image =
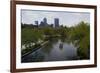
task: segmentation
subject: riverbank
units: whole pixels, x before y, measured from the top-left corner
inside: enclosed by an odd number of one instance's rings
[[[24,54],[22,54],[21,58],[22,56],[22,58],[30,54],[30,53],[39,49],[44,45],[49,42],[47,41],[43,42],[39,43],[41,44],[34,45],[34,47],[29,48],[31,49],[27,48],[29,49],[24,49],[23,51],[27,51],[27,50],[29,51]]]

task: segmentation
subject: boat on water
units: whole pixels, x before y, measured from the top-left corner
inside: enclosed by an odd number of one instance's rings
[[[63,43],[60,43],[59,46],[59,48],[63,48]]]

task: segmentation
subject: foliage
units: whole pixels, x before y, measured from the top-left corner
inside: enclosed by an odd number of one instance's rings
[[[71,40],[73,43],[74,41],[75,46],[78,48],[77,51],[80,58],[81,59],[85,58],[84,59],[90,58],[89,57],[90,43],[90,28],[89,24],[82,21],[82,23],[81,21],[78,25],[71,27],[66,27],[62,26],[58,28],[48,27],[50,26],[42,28],[36,27],[32,26],[34,25],[22,24],[21,35],[22,45],[25,44],[27,44],[33,42],[36,44],[39,40],[45,41],[45,40],[47,37],[48,35],[50,38],[53,37],[51,38],[55,37],[66,38],[64,39]]]
[[[77,40],[76,41],[78,42],[75,42],[76,46],[78,46],[78,54],[82,56],[79,58],[89,58],[89,54],[90,44],[90,28],[88,23],[80,22],[78,25],[72,28],[71,27],[70,35],[70,39],[73,41]]]
[[[40,39],[43,39],[42,31],[41,33],[39,30],[35,29],[27,28],[23,28],[21,32],[22,45],[23,44],[32,43],[30,42],[38,43],[36,42]]]
[[[45,27],[47,28],[43,28],[44,35],[49,35],[50,36],[54,35],[54,29],[50,27]]]

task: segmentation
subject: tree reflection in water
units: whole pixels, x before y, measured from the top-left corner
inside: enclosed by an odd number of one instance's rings
[[[74,43],[73,43],[70,41],[66,39],[58,38],[52,38],[48,40],[50,42],[47,43],[39,49],[33,52],[22,59],[22,63],[25,62],[23,63],[32,62],[40,62],[55,61],[62,61],[75,60],[79,60],[79,57],[77,51],[77,47],[75,47]]]

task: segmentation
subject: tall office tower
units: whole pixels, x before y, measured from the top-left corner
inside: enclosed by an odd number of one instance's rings
[[[38,21],[35,21],[35,24],[38,25]]]
[[[59,18],[55,18],[54,20],[55,28],[58,27],[59,27]]]
[[[44,25],[47,25],[47,18],[44,18],[43,21]]]

